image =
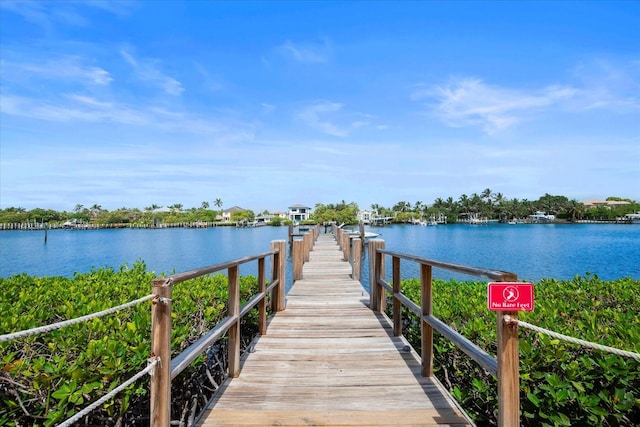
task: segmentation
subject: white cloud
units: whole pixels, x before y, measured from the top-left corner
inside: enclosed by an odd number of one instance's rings
[[[531,114],[545,108],[576,96],[578,91],[572,87],[562,86],[552,86],[542,89],[529,91],[488,85],[478,78],[457,78],[450,80],[447,84],[417,91],[412,94],[411,98],[416,100],[428,97],[436,101],[434,111],[444,122],[453,127],[474,126],[480,126],[488,134],[493,134],[510,127],[526,119]]]
[[[3,78],[11,81],[22,80],[32,78],[53,81],[68,81],[79,84],[87,84],[101,86],[108,86],[113,80],[109,72],[101,67],[86,64],[83,59],[75,56],[63,56],[47,60],[42,63],[38,64],[30,62],[2,61],[0,64],[2,71]]]
[[[298,114],[298,118],[309,127],[329,135],[340,137],[344,137],[348,136],[348,132],[344,129],[342,129],[325,117],[328,115],[338,112],[342,109],[342,104],[330,102],[320,102],[306,107]]]
[[[585,61],[574,68],[571,73],[583,87],[582,95],[572,107],[583,109],[608,109],[620,112],[640,110],[640,59],[634,59],[626,61],[615,61],[603,58],[598,58]]]
[[[161,70],[157,60],[142,58],[144,59],[136,58],[129,52],[123,49],[120,52],[125,61],[133,68],[138,79],[145,82],[161,87],[165,93],[175,96],[180,96],[185,89],[179,81],[165,74]]]
[[[262,111],[263,114],[268,114],[273,112],[276,108],[276,106],[271,104],[265,103],[261,103]]]
[[[328,62],[330,55],[330,49],[327,41],[325,39],[322,44],[303,44],[299,43],[295,44],[291,41],[287,41],[282,45],[279,48],[284,54],[286,56],[293,59],[298,62],[308,64]]]
[[[22,16],[26,21],[39,27],[49,34],[53,33],[56,27],[66,25],[80,27],[88,27],[92,24],[84,15],[84,10],[89,9],[95,9],[119,16],[124,16],[128,14],[132,2],[128,1],[70,1],[58,2],[54,1],[50,2],[40,1],[15,1],[3,0],[0,4],[0,8],[12,13]]]
[[[106,101],[84,95],[72,94],[68,94],[53,100],[47,100],[11,95],[3,95],[0,99],[0,113],[8,115],[58,123],[72,123],[76,122],[93,123],[111,123],[130,126],[136,126],[145,128],[149,131],[157,130],[164,131],[178,131],[190,134],[215,136],[217,141],[224,142],[228,141],[249,140],[253,139],[253,132],[250,126],[242,123],[227,124],[222,120],[214,121],[188,111],[174,110],[156,106],[138,107],[113,101]]]
[[[595,59],[582,63],[572,71],[571,84],[552,84],[538,88],[513,88],[485,83],[482,79],[473,77],[462,77],[452,78],[446,83],[427,87],[423,84],[414,85],[410,97],[413,101],[427,99],[433,112],[448,125],[454,127],[479,126],[488,134],[494,134],[528,120],[533,120],[552,110],[580,114],[596,109],[616,113],[633,113],[640,110],[640,61],[630,60],[626,62],[603,59]]]

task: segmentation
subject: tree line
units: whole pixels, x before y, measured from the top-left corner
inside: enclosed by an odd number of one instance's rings
[[[625,204],[588,207],[576,200],[559,195],[553,195],[546,193],[537,200],[507,198],[501,193],[494,193],[488,188],[480,193],[463,194],[456,199],[452,197],[435,199],[432,203],[400,201],[389,208],[376,203],[370,206],[370,212],[380,217],[392,218],[393,222],[404,223],[416,220],[445,217],[448,223],[455,223],[462,216],[472,215],[491,220],[506,221],[523,218],[540,211],[571,221],[580,220],[612,220],[640,210],[640,203],[619,197],[607,197],[607,201],[629,202]],[[0,223],[61,223],[67,221],[100,224],[123,224],[134,223],[151,224],[159,222],[170,223],[214,222],[221,220],[223,201],[219,198],[210,203],[204,200],[199,207],[184,208],[183,204],[178,203],[165,207],[154,204],[141,209],[124,207],[110,211],[97,204],[87,207],[78,203],[72,211],[57,211],[50,209],[37,208],[30,210],[18,207],[11,207],[0,211]],[[332,222],[351,224],[357,223],[357,217],[360,209],[357,203],[343,201],[333,204],[317,203],[310,221],[315,223]],[[231,222],[253,222],[256,216],[253,210],[245,210],[232,213]],[[289,222],[285,219],[273,218],[271,224],[278,225]],[[270,214],[265,209],[262,214]],[[211,209],[212,205],[219,209]]]
[[[640,211],[640,203],[618,197],[608,197],[606,201],[629,202],[627,204],[587,207],[582,202],[559,195],[553,195],[546,193],[537,200],[507,198],[501,193],[494,193],[488,188],[480,193],[462,194],[457,200],[450,196],[446,199],[438,198],[430,205],[419,201],[414,202],[400,201],[389,208],[375,203],[370,206],[370,212],[378,217],[392,218],[392,222],[405,223],[415,220],[446,218],[448,223],[456,223],[459,218],[473,216],[490,220],[507,221],[524,218],[539,211],[570,221],[583,220],[614,220],[627,214]],[[356,202],[347,203],[343,201],[336,204],[317,204],[314,213],[315,222],[335,221],[339,223],[352,223],[356,221],[356,215],[360,210]]]

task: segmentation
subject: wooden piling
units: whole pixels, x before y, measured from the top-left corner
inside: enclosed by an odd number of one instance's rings
[[[294,240],[292,248],[293,266],[293,280],[301,280],[303,277],[304,251],[305,252],[304,244],[304,240]]]
[[[171,374],[170,370],[171,362],[171,307],[172,283],[165,278],[157,278],[152,281],[152,292],[158,297],[153,301],[151,314],[152,342],[152,356],[158,357],[160,361],[154,368],[150,383],[151,425],[155,427],[169,427],[171,419]]]
[[[360,238],[353,238],[352,241],[352,262],[351,260],[352,268],[352,278],[355,280],[360,281],[362,268],[361,264],[362,258],[362,244]]]
[[[275,240],[271,242],[271,250],[279,252],[273,256],[272,265],[272,280],[278,280],[278,285],[274,289],[271,302],[273,312],[274,311],[281,311],[285,309],[286,301],[285,297],[286,285],[286,259],[287,261],[286,250],[287,242],[284,240]]]
[[[377,277],[385,277],[384,255],[377,253],[376,250],[382,250],[386,247],[383,239],[370,239],[368,243],[368,251],[370,259],[369,266],[370,290],[370,305],[372,310],[377,311],[384,311],[386,307],[386,297],[384,288],[377,284]]]

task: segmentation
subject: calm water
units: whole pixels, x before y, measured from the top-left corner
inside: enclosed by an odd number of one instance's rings
[[[599,224],[567,225],[552,224],[518,225],[495,224],[478,226],[454,225],[429,227],[401,225],[366,229],[380,234],[387,249],[454,263],[514,272],[523,280],[537,281],[542,278],[572,279],[575,275],[596,274],[601,278],[608,280],[624,277],[640,278],[640,225],[603,225]],[[159,274],[183,271],[268,251],[270,240],[287,239],[287,227],[266,227],[237,229],[231,226],[205,229],[169,229],[147,230],[131,229],[75,231],[50,229],[46,245],[43,231],[0,231],[0,278],[24,272],[37,276],[72,276],[74,272],[86,272],[104,266],[118,267],[126,263],[130,265],[142,259],[149,269]],[[417,266],[407,262],[403,267],[403,277],[417,277]],[[434,270],[434,277],[471,280],[472,278]],[[254,274],[252,266],[247,266],[243,274]],[[367,267],[363,271],[363,282],[367,283]]]
[[[385,240],[386,249],[454,263],[513,272],[517,274],[520,280],[538,281],[542,278],[571,279],[576,275],[597,274],[601,279],[610,280],[625,277],[640,279],[640,226],[615,224],[523,224],[461,225],[428,227],[415,226],[374,228],[369,230],[381,234],[380,238]],[[473,280],[470,277],[434,270],[434,277]],[[418,277],[418,267],[407,264],[408,270],[403,276]]]

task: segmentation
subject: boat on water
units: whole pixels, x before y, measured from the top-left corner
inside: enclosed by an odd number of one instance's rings
[[[344,232],[349,235],[350,238],[356,238],[361,237],[361,234],[359,230],[345,229],[343,229]],[[381,234],[372,232],[366,231],[365,231],[364,236],[365,239],[378,237]]]
[[[541,211],[536,211],[535,214],[530,215],[528,216],[529,220],[535,223],[546,223],[555,221],[555,215],[547,214],[545,212]]]
[[[625,214],[624,219],[624,221],[628,222],[632,224],[640,224],[640,212],[634,212],[636,213],[629,214]]]
[[[346,223],[341,223],[343,224],[338,225],[338,228],[342,229],[344,233],[346,233],[351,238],[362,237],[360,229],[344,228],[345,224]],[[365,231],[364,234],[364,239],[370,238],[374,238],[380,235],[379,233],[375,233],[367,231]]]

